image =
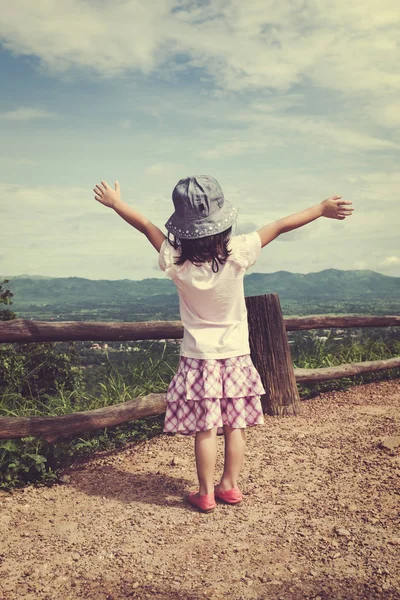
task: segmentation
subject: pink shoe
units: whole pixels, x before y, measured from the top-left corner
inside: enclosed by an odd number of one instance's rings
[[[189,503],[194,506],[198,508],[203,512],[211,512],[216,508],[216,504],[214,494],[203,495],[199,495],[198,491],[194,491],[189,494],[188,499]]]
[[[226,491],[222,491],[215,489],[215,497],[220,500],[226,503],[231,504],[236,504],[240,503],[243,499],[240,489],[237,487]]]

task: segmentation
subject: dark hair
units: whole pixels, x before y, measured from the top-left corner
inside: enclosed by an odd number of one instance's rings
[[[186,260],[191,261],[195,266],[199,266],[203,263],[212,260],[212,269],[215,273],[219,271],[219,264],[223,266],[231,252],[228,248],[228,244],[232,230],[232,226],[230,228],[220,233],[197,239],[181,239],[175,236],[172,241],[170,237],[170,233],[168,233],[168,242],[176,249],[181,248],[181,254],[175,261],[175,265],[183,265]]]

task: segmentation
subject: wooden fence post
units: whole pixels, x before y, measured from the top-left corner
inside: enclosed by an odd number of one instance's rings
[[[260,296],[246,297],[246,304],[248,312],[249,338],[252,360],[260,376],[266,392],[262,399],[264,413],[273,416],[296,415],[301,414],[300,398],[298,392],[289,345],[278,294],[272,293]]]

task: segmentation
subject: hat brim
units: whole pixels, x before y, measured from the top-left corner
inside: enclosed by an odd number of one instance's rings
[[[166,229],[180,239],[198,239],[221,233],[231,227],[237,221],[238,210],[226,200],[221,210],[203,219],[196,220],[189,223],[184,219],[177,217],[175,212],[170,218],[165,225]]]

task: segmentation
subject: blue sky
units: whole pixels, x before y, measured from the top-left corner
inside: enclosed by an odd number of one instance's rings
[[[157,266],[157,254],[144,237],[113,212],[95,201],[92,187],[102,179],[112,185],[119,180],[123,199],[162,227],[172,212],[171,191],[179,178],[202,173],[216,176],[226,195],[239,209],[238,233],[246,232],[315,204],[336,193],[353,202],[354,214],[344,221],[321,219],[281,236],[265,248],[253,272],[291,271],[302,274],[327,269],[371,269],[387,275],[400,276],[399,224],[400,154],[400,10],[397,0],[368,0],[353,5],[346,0],[253,0],[248,3],[238,0],[193,1],[175,0],[77,0],[36,2],[15,0],[0,12],[0,64],[2,92],[0,96],[0,215],[1,221],[0,276],[41,275],[58,277],[77,276],[95,279],[138,279],[164,276]]]

